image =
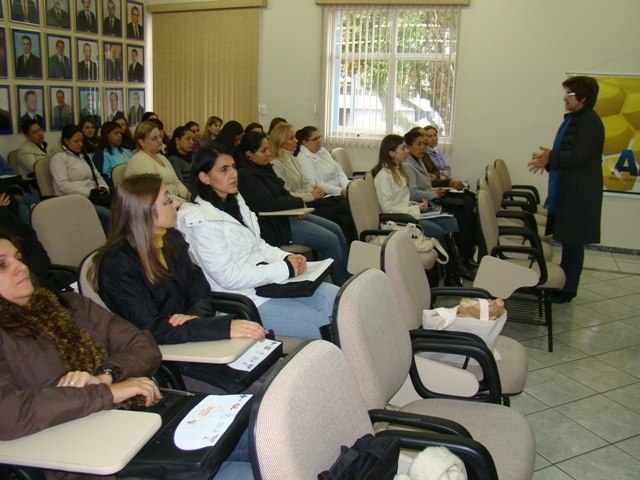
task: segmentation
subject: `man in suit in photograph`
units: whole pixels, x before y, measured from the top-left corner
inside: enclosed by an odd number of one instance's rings
[[[23,54],[18,57],[16,63],[16,77],[33,77],[42,78],[42,73],[41,60],[31,52],[32,47],[32,43],[31,39],[28,35],[24,35],[21,42],[22,46]]]
[[[59,39],[56,42],[56,54],[50,57],[48,64],[49,78],[66,79],[72,79],[71,62],[70,58],[64,55],[65,44],[63,40]]]
[[[112,91],[109,95],[109,111],[107,119],[109,121],[113,121],[116,115],[121,115],[125,114],[119,109],[119,100],[117,92]]]
[[[27,120],[32,119],[36,121],[44,131],[45,129],[45,122],[43,116],[37,113],[38,107],[38,102],[36,92],[32,90],[26,91],[24,96],[25,108],[25,112],[20,118],[20,128],[22,128],[22,124]]]
[[[107,12],[108,16],[105,17],[103,21],[103,35],[117,36],[120,37],[122,36],[122,27],[121,20],[115,16],[116,10],[115,4],[113,0],[108,0],[107,5]]]
[[[111,45],[109,49],[105,51],[105,81],[122,81],[123,72],[122,63],[119,52],[115,45]]]
[[[140,104],[140,94],[136,92],[133,95],[134,105],[130,107],[129,112],[128,119],[129,125],[136,125],[142,121],[142,117],[144,113],[144,106]]]
[[[56,91],[56,100],[57,104],[54,106],[52,111],[53,115],[52,121],[53,121],[53,130],[61,130],[65,126],[74,123],[73,112],[70,105],[66,104],[64,91],[60,89]]]
[[[37,2],[33,0],[13,0],[11,8],[11,20],[16,21],[38,24],[39,22],[39,15]]]
[[[80,119],[89,118],[95,122],[98,127],[100,127],[102,123],[99,113],[96,108],[93,94],[89,93],[86,96],[86,105],[81,110],[80,115]]]
[[[84,59],[78,63],[78,80],[98,80],[98,72],[97,63],[91,60],[91,53],[92,55],[91,45],[88,43],[84,43],[83,48],[83,53]]]
[[[144,70],[143,65],[138,62],[138,53],[136,49],[132,49],[131,53],[131,57],[132,61],[129,65],[128,70],[128,82],[144,82]]]
[[[134,6],[131,9],[131,22],[127,24],[127,36],[129,39],[144,40],[144,32],[143,27],[140,23],[140,12],[138,7]]]
[[[91,9],[91,0],[82,0],[83,10],[77,12],[76,27],[76,31],[96,33],[98,32],[98,27],[96,15]]]
[[[54,0],[53,5],[50,9],[47,10],[46,17],[46,25],[50,27],[64,28],[69,29],[71,25],[69,13],[63,9],[59,0]]]

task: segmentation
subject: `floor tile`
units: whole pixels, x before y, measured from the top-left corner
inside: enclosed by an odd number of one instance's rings
[[[516,396],[511,397],[511,408],[516,411],[523,415],[527,415],[533,413],[550,408],[550,407],[537,399],[526,392],[522,392],[522,393]]]
[[[538,453],[553,463],[559,462],[607,445],[606,441],[558,412],[552,409],[531,414],[526,417],[534,430],[535,434]]]
[[[597,358],[615,367],[624,372],[634,376],[640,379],[640,346],[635,346],[622,349],[597,356]]]
[[[625,289],[630,290],[634,292],[640,292],[640,282],[638,276],[632,275],[626,275],[619,278],[612,279],[600,283],[605,283],[608,285],[619,286]]]
[[[507,321],[501,334],[519,341],[531,338],[535,338],[547,334],[547,327],[543,325],[530,325],[522,323]]]
[[[637,309],[640,309],[640,292],[635,292],[634,294],[626,296],[618,297],[616,300],[621,303],[628,306],[633,307]]]
[[[626,261],[634,263],[640,263],[640,255],[636,254],[611,253],[615,261]]]
[[[596,256],[585,256],[584,265],[585,268],[592,268],[606,270],[618,270],[618,264],[609,253],[608,255]]]
[[[544,365],[549,366],[576,360],[588,356],[586,353],[571,347],[565,343],[557,340],[557,336],[554,336],[554,352],[548,352],[547,345],[547,336],[525,340],[521,342],[527,350],[530,357]]]
[[[605,396],[630,409],[640,414],[640,382],[617,389],[605,393]],[[637,432],[640,433],[640,428]]]
[[[589,268],[584,268],[583,272],[580,279],[580,283],[584,284],[592,282],[603,282],[630,276],[627,274],[615,271],[601,271]]]
[[[596,295],[596,300],[601,300],[607,298],[614,298],[632,294],[635,291],[619,284],[611,284],[607,282],[599,282],[597,283],[589,284],[579,287],[578,294],[584,291],[590,292]]]
[[[574,476],[573,478],[555,466],[550,466],[534,472],[533,480],[573,480]]]
[[[638,480],[640,469],[640,462],[636,459],[614,446],[608,446],[562,462],[558,466],[574,478],[582,480],[600,480],[604,479],[627,480]]]
[[[638,379],[621,371],[610,365],[593,357],[590,357],[558,365],[552,368],[598,392],[604,392],[628,385],[638,382]]]
[[[554,324],[566,320],[583,327],[615,321],[620,319],[603,312],[591,309],[592,303],[580,305],[578,304],[562,304],[567,306],[567,308],[560,310],[554,310]]]
[[[631,438],[614,444],[619,448],[632,456],[638,460],[640,460],[640,435]]]
[[[622,304],[613,299],[612,299],[590,303],[584,307],[593,310],[602,316],[611,319],[618,320],[634,316],[637,314],[637,310],[633,308]]]
[[[621,272],[637,274],[640,274],[640,264],[638,263],[632,262],[616,261],[618,268]]]
[[[551,465],[551,462],[542,456],[538,454],[536,454],[535,462],[534,466],[534,470],[538,470],[542,469]]]
[[[603,325],[595,325],[590,327],[556,334],[553,338],[567,344],[578,350],[590,355],[595,355],[617,350],[624,347],[636,344],[635,337],[639,332],[633,332],[631,338],[617,337],[611,329],[605,330]],[[635,330],[627,325],[618,325],[618,329],[623,327],[628,330]],[[612,335],[607,335],[608,331]]]
[[[537,370],[528,374],[525,392],[547,405],[551,406],[555,406],[575,401],[596,394],[595,391],[557,371],[552,368],[544,368],[546,369]]]
[[[572,419],[577,423],[611,443],[632,437],[640,431],[640,414],[633,411],[602,395],[598,395],[556,407],[555,410]]]

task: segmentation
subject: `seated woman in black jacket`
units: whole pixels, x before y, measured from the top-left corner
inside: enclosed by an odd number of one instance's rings
[[[169,194],[157,175],[144,174],[127,177],[118,187],[113,204],[113,227],[105,245],[96,256],[90,273],[96,289],[108,308],[142,329],[149,330],[160,345],[241,337],[263,339],[265,334],[261,325],[252,321],[232,319],[230,315],[216,316],[216,306],[210,296],[210,287],[201,269],[192,263],[188,254],[188,245],[176,229],[178,201]],[[210,369],[205,365],[182,364],[182,374],[216,385],[216,378],[210,375]]]
[[[348,244],[342,231],[336,223],[315,215],[307,215],[302,217],[290,216],[258,216],[262,238],[268,243],[277,247],[294,243],[302,244],[320,252],[323,258],[333,258],[334,264],[331,279],[334,284],[341,286],[347,279],[346,265],[348,258]],[[284,186],[284,181],[276,175],[271,164],[271,154],[266,134],[254,132],[250,132],[244,135],[237,150],[238,154],[244,156],[244,162],[239,170],[238,184],[240,192],[251,210],[257,213],[302,208],[305,204],[302,198],[292,196]]]

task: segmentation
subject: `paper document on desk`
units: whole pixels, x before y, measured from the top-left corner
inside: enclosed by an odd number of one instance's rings
[[[306,263],[307,268],[305,272],[297,276],[277,283],[283,284],[297,282],[310,281],[314,281],[318,279],[328,268],[332,264],[334,260],[330,258],[320,261],[314,261]]]
[[[264,340],[255,342],[253,346],[249,348],[246,352],[233,362],[228,364],[228,366],[234,369],[244,371],[251,371],[265,359],[269,356],[273,349],[277,347],[281,342],[273,340],[265,339]]]
[[[208,395],[185,416],[176,429],[174,436],[174,442],[177,447],[183,450],[193,450],[214,446],[224,433],[232,424],[237,414],[252,396],[248,394],[241,394],[237,395]]]

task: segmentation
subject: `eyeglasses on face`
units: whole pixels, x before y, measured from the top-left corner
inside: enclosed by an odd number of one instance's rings
[[[568,97],[577,95],[575,93],[575,92],[569,90],[564,93],[564,97]]]
[[[167,192],[166,193],[162,202],[162,206],[167,206],[173,204],[174,200],[174,198],[171,193]]]

